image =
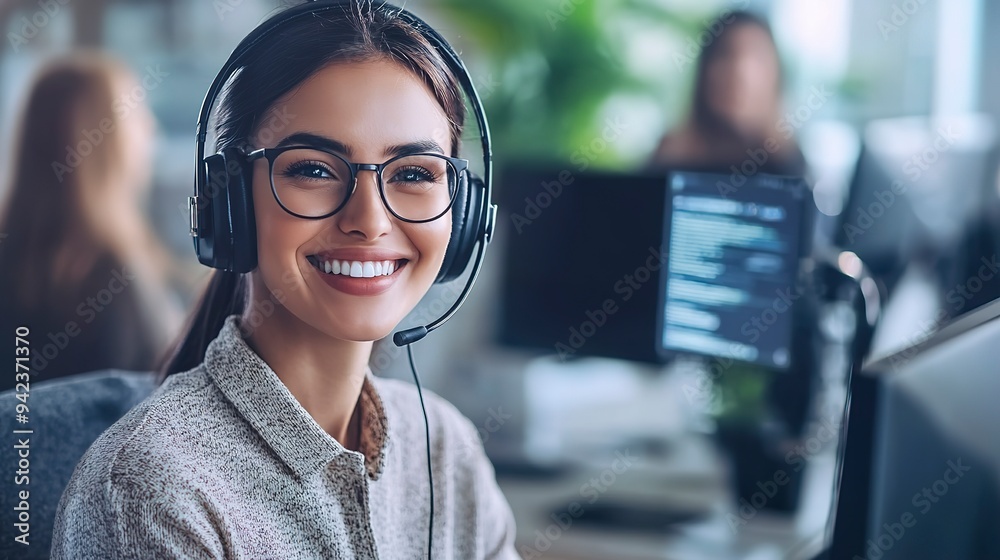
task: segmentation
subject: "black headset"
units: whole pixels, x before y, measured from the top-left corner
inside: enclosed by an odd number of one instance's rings
[[[336,9],[348,9],[359,0],[313,0],[288,9],[270,18],[256,28],[239,43],[211,85],[202,104],[198,120],[194,196],[189,198],[190,232],[200,263],[211,267],[239,273],[249,272],[257,267],[257,244],[252,192],[252,168],[241,148],[232,146],[208,157],[204,156],[209,116],[222,87],[239,67],[247,51],[292,20]],[[392,12],[420,33],[439,53],[459,82],[477,120],[484,159],[484,175],[482,179],[467,171],[460,176],[452,208],[452,233],[436,283],[448,282],[461,276],[472,259],[477,243],[480,249],[472,279],[476,278],[495,225],[496,207],[492,202],[492,158],[488,125],[483,107],[470,75],[458,55],[442,36],[418,17],[403,9],[387,4],[381,4],[371,9]],[[428,332],[445,321],[425,326]],[[459,305],[465,298],[460,296]]]

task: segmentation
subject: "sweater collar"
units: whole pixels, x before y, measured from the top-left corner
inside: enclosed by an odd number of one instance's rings
[[[239,315],[230,315],[226,320],[219,334],[206,351],[205,368],[212,380],[286,465],[302,479],[324,468],[330,462],[348,450],[318,425],[271,369],[246,343],[240,330]],[[370,369],[365,374],[360,397],[361,417],[361,438],[359,451],[364,455],[366,472],[372,480],[377,480],[383,469],[388,441],[387,423],[383,403],[377,392]]]

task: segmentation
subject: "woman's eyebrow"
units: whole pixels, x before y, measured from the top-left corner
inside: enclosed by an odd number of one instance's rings
[[[389,146],[385,150],[385,155],[392,157],[411,154],[422,153],[437,153],[444,154],[443,148],[435,140],[423,140]]]
[[[352,152],[351,147],[341,142],[325,136],[306,132],[296,132],[279,141],[276,147],[295,145],[301,145],[342,154],[349,157]],[[443,148],[435,140],[427,139],[388,146],[384,151],[385,155],[389,157],[419,153],[437,153],[444,154]]]
[[[321,135],[305,132],[297,132],[286,137],[279,142],[276,147],[280,147],[292,145],[301,145],[347,155],[351,155],[351,148],[342,142]]]

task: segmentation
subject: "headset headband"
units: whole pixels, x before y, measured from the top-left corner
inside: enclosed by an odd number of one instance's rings
[[[333,9],[348,7],[359,0],[312,0],[290,8],[272,17],[257,27],[238,44],[208,89],[200,109],[197,126],[195,195],[200,182],[207,180],[202,172],[209,115],[223,86],[229,79],[247,51],[263,40],[276,29],[295,19]],[[483,177],[486,201],[492,201],[492,156],[489,129],[483,106],[470,75],[463,62],[447,41],[438,32],[417,16],[399,7],[384,2],[373,10],[391,10],[428,40],[441,55],[459,82],[471,106],[478,125],[484,161]]]

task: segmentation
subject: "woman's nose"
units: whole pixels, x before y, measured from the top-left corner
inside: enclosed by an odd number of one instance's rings
[[[346,206],[338,214],[340,218],[339,228],[346,234],[368,240],[376,239],[388,233],[392,228],[391,217],[380,196],[377,171],[372,170],[360,170],[355,178],[356,183],[354,191]]]

